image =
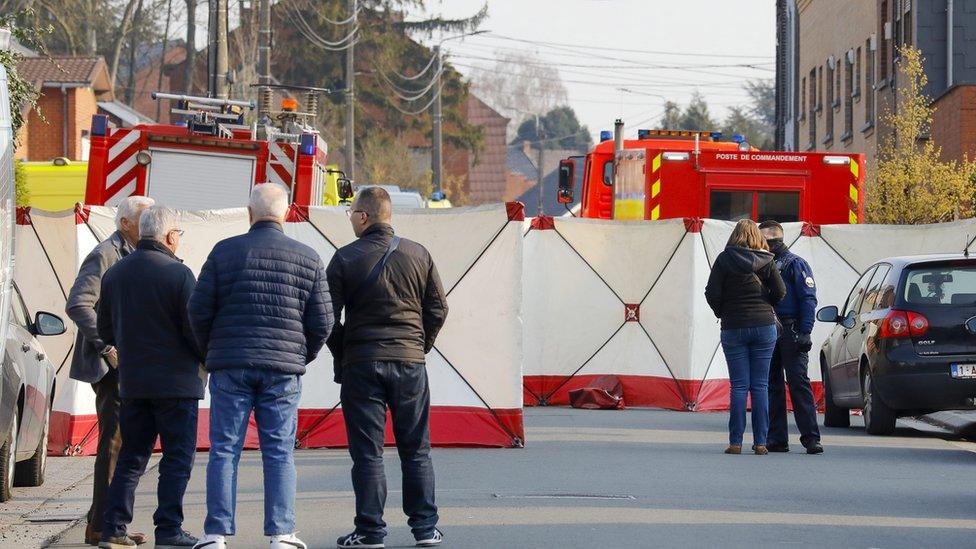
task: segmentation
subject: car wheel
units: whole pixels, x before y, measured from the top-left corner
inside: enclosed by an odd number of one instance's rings
[[[824,427],[837,427],[841,428],[850,426],[850,413],[849,409],[839,407],[834,402],[832,396],[832,388],[826,371],[822,366],[821,370],[824,399]]]
[[[894,432],[897,417],[895,411],[886,405],[878,394],[870,372],[866,369],[863,382],[863,415],[866,431],[873,435],[889,435]]]
[[[50,414],[50,407],[49,405],[45,415],[44,425],[38,445],[32,458],[16,465],[14,480],[14,486],[23,487],[34,487],[41,486],[44,482],[44,477],[48,447],[48,441]]]
[[[18,433],[18,427],[16,414],[14,414],[6,440],[0,447],[0,480],[0,502],[5,502],[10,500],[12,496],[13,479],[16,465],[16,444]]]

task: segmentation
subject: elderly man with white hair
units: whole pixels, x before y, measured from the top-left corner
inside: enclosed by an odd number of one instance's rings
[[[140,221],[140,239],[135,250],[112,267],[103,278],[98,309],[98,333],[103,341],[118,348],[119,389],[122,402],[120,413],[121,446],[115,472],[110,486],[99,548],[122,549],[137,545],[127,534],[127,526],[132,520],[135,491],[147,465],[158,437],[163,451],[158,470],[157,509],[153,516],[156,549],[191,548],[198,540],[183,529],[183,498],[192,469],[197,437],[198,401],[204,397],[204,382],[201,373],[202,358],[190,330],[186,307],[195,284],[194,275],[175,254],[182,238],[178,216],[166,207],[154,206],[145,211]]]
[[[139,222],[143,211],[154,204],[153,199],[142,196],[131,196],[120,202],[115,220],[117,230],[92,250],[84,260],[68,296],[66,310],[67,316],[77,325],[78,331],[69,375],[74,380],[91,384],[96,396],[96,409],[99,431],[97,454],[94,466],[92,503],[87,515],[85,542],[90,545],[98,545],[109,483],[114,473],[120,442],[118,423],[120,402],[117,370],[118,356],[115,347],[107,344],[98,336],[96,311],[100,293],[101,281],[107,270],[133,250],[139,239]],[[140,543],[145,542],[145,535],[133,532],[130,537]]]
[[[334,323],[323,261],[315,250],[284,235],[283,228],[289,205],[288,190],[278,184],[266,183],[255,186],[248,205],[251,227],[248,233],[219,242],[210,253],[189,304],[190,321],[199,347],[205,352],[210,381],[210,451],[207,472],[207,516],[204,526],[205,537],[195,546],[202,549],[225,549],[227,536],[235,535],[236,486],[239,460],[250,414],[255,413],[264,470],[264,534],[270,537],[270,549],[306,549],[306,545],[295,536],[295,510],[296,473],[293,456],[297,425],[297,412],[306,365],[313,361],[328,337]]]

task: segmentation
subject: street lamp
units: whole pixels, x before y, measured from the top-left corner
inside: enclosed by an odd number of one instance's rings
[[[442,192],[442,154],[443,148],[441,91],[443,70],[443,61],[440,50],[441,45],[448,41],[490,32],[486,29],[473,32],[449,37],[442,39],[432,47],[437,66],[436,79],[436,86],[432,117],[432,137],[433,143],[431,161],[433,187],[435,192]]]
[[[544,195],[543,182],[544,174],[543,159],[544,161],[543,152],[543,130],[540,123],[540,118],[538,113],[526,111],[517,107],[507,106],[502,107],[506,109],[534,117],[536,133],[537,159],[537,176],[538,198],[538,217],[544,214]]]

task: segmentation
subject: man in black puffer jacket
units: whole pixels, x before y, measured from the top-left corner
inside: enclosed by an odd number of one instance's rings
[[[218,242],[206,261],[189,304],[189,314],[194,334],[206,357],[206,366],[210,374],[210,458],[207,470],[207,498],[208,512],[200,547],[224,549],[224,536],[235,534],[233,494],[239,456],[250,412],[254,412],[259,434],[265,477],[265,535],[271,536],[271,549],[290,549],[306,547],[295,535],[294,509],[296,474],[293,459],[302,376],[329,336],[333,323],[329,291],[321,258],[312,248],[285,236],[282,229],[288,207],[288,192],[284,187],[268,183],[254,188],[248,208],[252,225],[249,233]]]
[[[429,424],[430,396],[424,356],[430,351],[448,313],[445,293],[430,254],[421,244],[397,237],[391,224],[391,204],[389,194],[382,188],[372,187],[361,190],[348,212],[357,240],[338,250],[328,266],[328,277],[336,319],[345,308],[345,326],[339,325],[327,344],[336,359],[336,380],[341,382],[341,399],[353,465],[352,479],[356,500],[355,531],[337,540],[338,547],[381,548],[386,534],[383,518],[386,490],[382,458],[387,407],[390,411],[403,475],[403,507],[418,547],[441,544],[442,535],[436,527],[438,516],[434,496],[434,474],[430,454]]]

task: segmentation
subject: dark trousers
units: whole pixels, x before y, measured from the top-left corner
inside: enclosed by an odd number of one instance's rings
[[[773,354],[768,384],[769,404],[769,422],[768,445],[786,445],[789,439],[785,384],[788,384],[793,407],[794,420],[800,433],[800,442],[804,445],[820,441],[815,402],[808,373],[808,353],[799,351],[797,347],[792,323],[786,322]]]
[[[343,372],[341,400],[349,444],[349,451],[353,461],[352,480],[356,501],[356,533],[381,537],[386,535],[383,515],[387,492],[383,458],[383,449],[387,407],[390,412],[402,470],[403,509],[408,518],[408,523],[415,536],[429,533],[436,525],[438,517],[435,501],[434,474],[430,453],[429,423],[430,397],[426,367],[423,363],[374,362],[348,365]]]
[[[119,427],[119,412],[120,404],[117,369],[110,369],[101,380],[92,385],[96,398],[96,410],[98,425],[98,444],[94,468],[92,504],[87,515],[87,521],[95,531],[101,531],[110,482],[114,472],[121,442]]]
[[[120,411],[120,424],[122,443],[114,476],[109,490],[102,538],[120,536],[126,532],[126,526],[132,521],[135,492],[140,478],[144,473],[158,436],[161,444],[162,454],[158,469],[157,509],[153,517],[156,539],[175,537],[182,531],[183,515],[183,498],[192,468],[196,446],[198,399],[124,399]]]

